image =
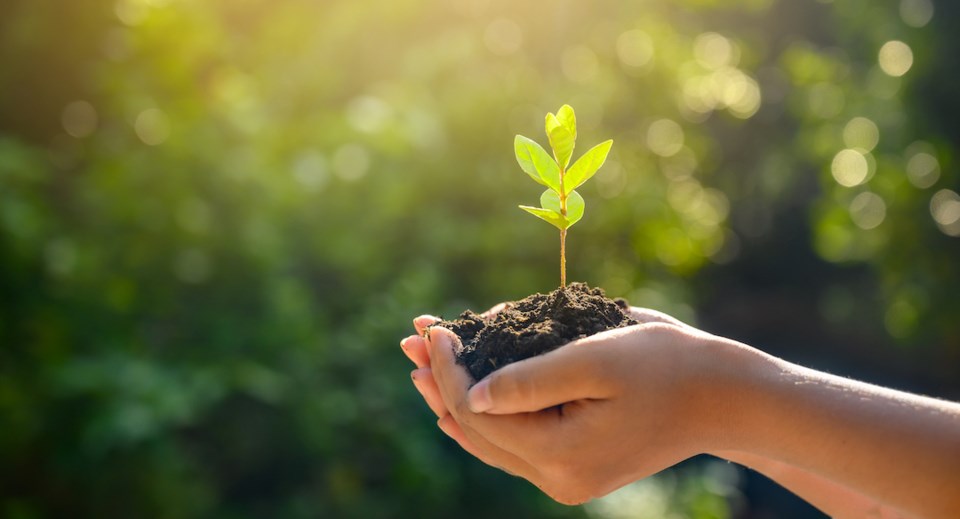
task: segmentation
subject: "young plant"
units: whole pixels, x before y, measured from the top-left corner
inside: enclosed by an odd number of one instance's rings
[[[556,114],[547,113],[545,123],[546,133],[553,152],[552,158],[537,142],[521,135],[515,136],[515,152],[519,165],[533,180],[547,187],[540,197],[540,207],[519,205],[520,208],[546,221],[560,230],[560,262],[561,288],[566,286],[566,268],[565,247],[567,230],[583,217],[585,206],[584,199],[575,189],[592,177],[604,163],[613,143],[611,139],[595,146],[582,156],[568,169],[577,136],[575,112],[569,105],[563,105]]]

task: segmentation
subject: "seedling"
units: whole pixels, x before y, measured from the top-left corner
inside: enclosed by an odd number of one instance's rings
[[[592,177],[604,163],[613,143],[611,139],[595,146],[582,156],[568,169],[577,136],[575,112],[569,105],[563,105],[556,114],[550,113],[546,115],[545,128],[553,154],[552,158],[537,142],[521,135],[515,136],[515,152],[519,165],[534,181],[548,188],[540,196],[540,207],[520,205],[519,207],[556,227],[560,230],[560,261],[561,287],[566,287],[566,268],[565,247],[567,230],[583,217],[585,206],[584,199],[575,189]]]

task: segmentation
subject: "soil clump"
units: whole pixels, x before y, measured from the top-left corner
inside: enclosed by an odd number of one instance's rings
[[[622,299],[614,300],[606,297],[602,289],[590,287],[583,283],[573,283],[564,288],[559,288],[548,294],[535,294],[518,301],[508,303],[504,309],[491,318],[485,319],[470,310],[463,312],[458,319],[437,323],[457,334],[461,342],[456,348],[457,361],[466,368],[473,378],[478,381],[502,366],[551,351],[569,342],[607,330],[637,324],[637,321],[627,315],[628,304]]]

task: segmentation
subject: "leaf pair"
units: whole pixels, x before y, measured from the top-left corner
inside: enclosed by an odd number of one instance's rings
[[[556,192],[548,189],[541,194],[540,200],[541,208],[521,205],[518,207],[550,223],[561,230],[565,230],[573,225],[582,218],[585,208],[585,202],[581,195],[575,191],[571,192],[566,201],[566,215],[562,214],[560,199]]]
[[[519,165],[533,180],[548,188],[540,197],[541,207],[519,206],[524,210],[550,223],[562,231],[573,225],[582,218],[584,211],[584,199],[574,190],[592,177],[604,163],[612,145],[612,139],[591,148],[567,170],[574,148],[577,135],[575,112],[569,105],[563,105],[556,114],[548,113],[545,122],[545,128],[553,153],[553,157],[533,140],[518,134],[515,139],[515,152]]]

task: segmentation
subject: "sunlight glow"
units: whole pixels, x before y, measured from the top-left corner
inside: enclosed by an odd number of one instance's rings
[[[521,27],[514,21],[510,19],[503,18],[492,21],[486,28],[484,32],[483,39],[485,46],[493,53],[499,55],[510,55],[520,50],[523,42],[523,36]]]
[[[599,62],[596,53],[586,46],[578,45],[566,49],[563,53],[561,59],[561,68],[565,76],[572,81],[579,83],[587,83],[595,79],[599,71]]]

